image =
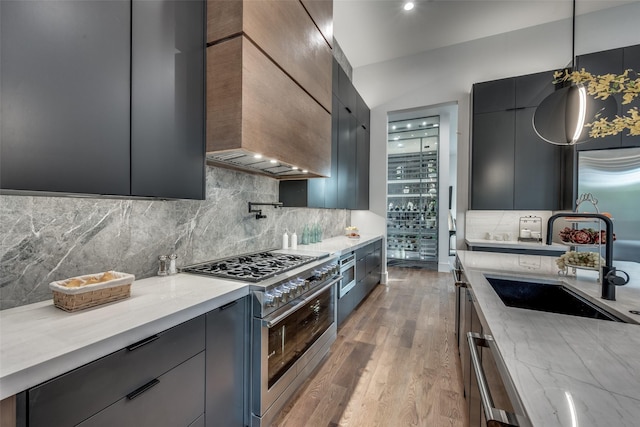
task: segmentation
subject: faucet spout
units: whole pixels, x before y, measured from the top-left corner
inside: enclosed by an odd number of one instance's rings
[[[551,246],[553,235],[553,223],[559,218],[592,218],[602,220],[605,224],[606,233],[605,250],[605,266],[602,267],[601,272],[602,292],[601,297],[608,300],[615,301],[615,295],[616,277],[615,273],[616,269],[613,266],[613,223],[609,217],[598,213],[588,213],[569,212],[565,213],[560,213],[552,215],[548,220],[546,244]]]

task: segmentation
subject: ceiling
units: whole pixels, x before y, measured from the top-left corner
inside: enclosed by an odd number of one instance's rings
[[[353,68],[414,54],[563,19],[572,18],[572,0],[414,0],[416,7],[410,12],[403,11],[404,0],[334,0],[334,36]],[[577,15],[639,1],[595,0],[576,0],[576,11]]]

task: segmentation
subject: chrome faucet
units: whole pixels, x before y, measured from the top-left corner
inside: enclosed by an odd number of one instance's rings
[[[613,223],[609,217],[598,213],[588,213],[568,212],[566,213],[560,213],[552,215],[548,220],[546,244],[551,246],[553,235],[553,224],[555,220],[561,217],[566,218],[592,218],[602,220],[605,224],[606,229],[605,240],[605,264],[601,270],[602,293],[601,298],[608,300],[615,301],[615,286],[621,286],[627,284],[629,280],[629,276],[626,272],[619,270],[619,272],[624,274],[626,278],[616,275],[617,270],[613,265]]]

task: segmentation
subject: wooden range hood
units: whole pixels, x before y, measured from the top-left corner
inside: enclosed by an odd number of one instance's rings
[[[207,47],[207,161],[214,164],[256,172],[280,179],[294,179],[330,176],[331,158],[332,59],[331,44],[332,1],[316,0],[302,3],[298,0],[279,1],[257,0],[208,0]]]

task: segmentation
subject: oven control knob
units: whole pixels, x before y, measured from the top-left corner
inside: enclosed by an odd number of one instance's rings
[[[300,278],[296,278],[292,283],[292,284],[295,288],[300,295],[303,291],[304,289],[304,280]]]
[[[273,290],[274,300],[274,305],[276,305],[276,303],[284,301],[283,300],[283,295],[281,291],[277,288]]]
[[[281,299],[282,302],[286,302],[288,300],[290,293],[290,289],[284,285],[277,288],[281,293],[282,296]]]
[[[265,292],[264,297],[264,302],[266,306],[271,307],[275,306],[275,295],[269,292]]]
[[[283,285],[283,288],[287,289],[289,292],[291,296],[295,295],[297,289],[297,285],[292,281],[290,281]]]

